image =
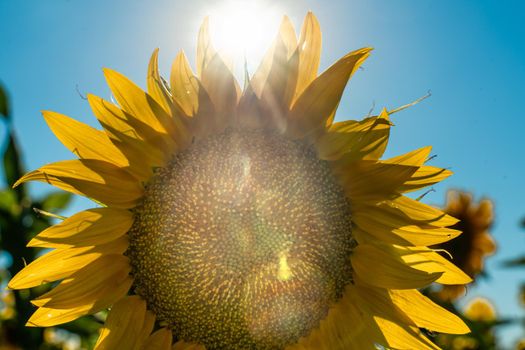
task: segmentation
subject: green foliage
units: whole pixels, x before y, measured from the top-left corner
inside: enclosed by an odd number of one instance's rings
[[[10,111],[10,109],[8,103],[8,99],[7,94],[1,85],[0,86],[0,116],[6,119],[9,119]]]
[[[4,91],[0,86],[0,114],[6,122],[7,134],[2,158],[6,187],[0,190],[0,253],[11,257],[11,264],[0,265],[0,278],[2,285],[0,297],[0,349],[9,348],[48,350],[64,348],[60,341],[48,342],[44,340],[52,337],[44,337],[44,332],[55,332],[51,330],[45,331],[41,328],[25,327],[26,322],[35,309],[29,301],[51,289],[51,285],[44,285],[29,290],[15,291],[4,291],[7,281],[19,271],[28,263],[34,260],[39,253],[38,249],[26,247],[27,242],[38,233],[52,224],[50,217],[39,214],[39,210],[54,212],[65,209],[71,201],[71,194],[63,192],[52,192],[40,199],[35,199],[31,197],[26,185],[22,184],[13,189],[12,186],[25,172],[22,164],[20,152],[15,135],[10,124],[8,102]],[[61,336],[73,337],[80,340],[84,349],[91,348],[97,336],[97,331],[101,323],[93,317],[86,317],[54,329]]]

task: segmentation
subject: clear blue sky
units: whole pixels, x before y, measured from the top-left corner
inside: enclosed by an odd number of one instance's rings
[[[397,106],[413,100],[431,90],[432,98],[394,117],[395,126],[387,155],[393,155],[431,144],[438,157],[433,164],[451,168],[456,173],[425,198],[428,203],[443,205],[446,188],[459,188],[473,191],[477,198],[486,196],[494,200],[496,207],[496,223],[493,232],[499,246],[498,254],[489,260],[488,270],[492,278],[469,290],[467,299],[481,294],[492,299],[503,316],[523,315],[517,304],[518,285],[525,280],[525,270],[504,270],[499,267],[502,260],[525,253],[525,233],[517,224],[525,214],[523,176],[525,169],[524,113],[522,107],[525,97],[525,3],[521,1],[426,0],[288,1],[266,1],[268,7],[280,8],[298,27],[307,10],[313,10],[318,17],[323,30],[322,69],[347,52],[363,46],[373,46],[376,50],[350,83],[338,113],[337,119],[359,118],[367,113],[374,101],[377,108]],[[31,169],[48,162],[69,158],[70,154],[54,137],[45,124],[39,111],[45,109],[61,112],[93,125],[95,120],[86,102],[78,96],[76,85],[83,94],[90,92],[108,98],[109,91],[104,82],[101,67],[110,67],[122,72],[144,87],[147,62],[154,48],[161,48],[160,68],[163,74],[168,75],[170,62],[182,47],[193,61],[197,31],[202,17],[220,1],[154,1],[120,0],[115,1],[43,0],[24,1],[0,0],[0,78],[11,94],[16,128],[24,151],[26,166]],[[520,328],[504,332],[505,344],[513,343],[520,334]],[[86,206],[87,202],[77,201],[74,209]],[[33,191],[40,193],[48,188],[35,186]]]

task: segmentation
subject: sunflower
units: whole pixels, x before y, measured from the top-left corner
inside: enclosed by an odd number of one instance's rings
[[[468,275],[473,279],[483,273],[484,263],[485,258],[493,254],[496,250],[496,245],[489,231],[492,225],[494,218],[492,202],[488,199],[483,199],[477,203],[475,203],[470,193],[452,190],[447,193],[447,202],[444,211],[450,215],[460,220],[460,221],[451,227],[462,232],[460,236],[450,241],[440,244],[438,247],[446,250],[450,253],[450,258]],[[461,285],[446,285],[437,293],[437,297],[445,301],[452,301],[463,295],[465,291],[465,286]]]
[[[460,319],[426,298],[417,289],[434,282],[445,284],[469,283],[471,278],[429,247],[457,236],[460,232],[446,227],[458,222],[453,217],[403,195],[445,179],[451,172],[424,164],[431,149],[426,147],[383,161],[391,124],[386,108],[378,116],[334,123],[334,115],[348,80],[370,53],[370,47],[350,52],[318,76],[321,41],[319,23],[311,12],[306,16],[299,38],[285,16],[276,39],[256,72],[247,80],[242,91],[229,68],[211,46],[206,19],[199,33],[195,75],[182,51],[174,60],[169,84],[160,77],[157,67],[158,51],[153,52],[147,75],[147,93],[118,72],[106,69],[104,73],[118,106],[90,94],[89,102],[103,129],[98,130],[55,112],[43,112],[52,132],[79,158],[49,164],[27,174],[17,182],[40,181],[90,198],[97,204],[45,230],[29,242],[29,246],[53,249],[24,268],[9,283],[10,288],[26,288],[60,280],[53,290],[32,301],[38,308],[28,322],[29,326],[49,327],[110,308],[95,349],[374,349],[376,345],[406,349],[437,349],[420,329],[459,334],[470,331]]]

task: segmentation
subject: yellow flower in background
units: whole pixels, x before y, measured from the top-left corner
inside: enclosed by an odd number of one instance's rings
[[[48,164],[24,176],[19,182],[40,181],[92,199],[98,206],[76,214],[41,232],[28,245],[54,249],[22,269],[9,283],[9,288],[28,288],[53,281],[62,281],[51,291],[32,301],[38,308],[27,325],[48,327],[111,308],[95,349],[375,349],[375,344],[404,349],[438,349],[419,329],[458,334],[468,333],[468,327],[457,317],[431,301],[416,290],[431,283],[464,284],[472,279],[430,247],[456,237],[459,231],[448,228],[459,220],[402,194],[435,184],[450,175],[449,171],[425,165],[430,146],[382,161],[391,125],[386,108],[377,116],[334,123],[333,118],[347,82],[371,51],[368,47],[349,53],[318,76],[321,36],[317,19],[308,13],[298,39],[288,18],[284,19],[279,34],[260,66],[242,90],[229,69],[210,44],[206,20],[199,34],[195,75],[182,52],[174,60],[169,85],[158,75],[156,51],[150,60],[146,93],[120,73],[106,69],[105,74],[118,106],[91,94],[89,102],[103,129],[98,130],[55,112],[43,113],[54,134],[79,158]]]
[[[494,218],[492,201],[484,199],[475,204],[470,193],[450,190],[448,193],[446,205],[444,211],[448,214],[460,220],[460,221],[451,227],[462,232],[460,236],[450,241],[440,244],[439,247],[447,250],[450,254],[454,263],[473,279],[483,272],[484,260],[496,251],[496,245],[489,231],[492,225]],[[465,287],[462,285],[455,286],[452,285],[448,286],[444,286],[437,296],[443,300],[450,301],[462,296],[465,294]]]
[[[472,321],[476,321],[491,322],[497,319],[496,311],[492,303],[487,299],[482,297],[478,297],[473,299],[465,306],[464,315]]]

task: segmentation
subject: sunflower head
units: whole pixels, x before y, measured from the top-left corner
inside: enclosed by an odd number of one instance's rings
[[[477,276],[484,273],[484,260],[496,252],[496,245],[489,231],[493,223],[494,216],[493,211],[493,203],[488,199],[483,199],[477,203],[475,203],[470,193],[450,190],[448,193],[447,202],[444,211],[450,215],[456,217],[460,221],[451,227],[462,232],[460,236],[450,241],[440,244],[439,247],[448,251],[455,264],[473,279]],[[457,286],[444,286],[438,294],[439,299],[450,301],[464,295],[464,286],[459,285]]]
[[[182,51],[175,59],[168,84],[157,70],[157,50],[151,58],[147,78],[147,93],[116,71],[104,71],[118,106],[91,94],[88,100],[103,130],[95,129],[55,112],[43,113],[55,135],[79,158],[50,164],[26,174],[19,182],[42,181],[94,200],[95,206],[70,217],[37,235],[28,245],[54,249],[27,266],[9,282],[10,288],[27,288],[52,281],[60,281],[55,288],[32,302],[39,308],[27,323],[31,326],[51,326],[109,308],[96,349],[374,349],[377,343],[392,348],[437,349],[419,329],[450,333],[465,333],[469,330],[461,320],[425,297],[416,290],[434,282],[445,284],[469,283],[470,278],[429,246],[445,242],[460,233],[447,227],[458,223],[453,217],[403,195],[443,180],[450,171],[426,165],[430,146],[382,161],[392,123],[387,108],[378,115],[335,123],[333,118],[348,80],[370,53],[369,47],[351,52],[318,75],[321,44],[320,26],[311,12],[307,15],[298,38],[288,18],[284,19],[278,35],[257,71],[247,79],[242,89],[210,41],[206,20],[200,30],[195,74]]]

